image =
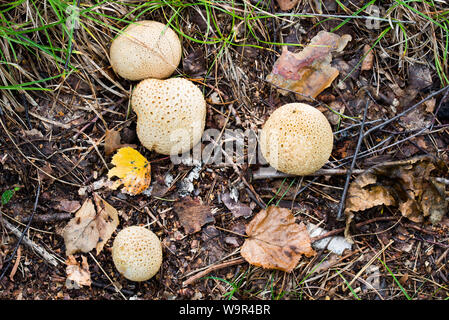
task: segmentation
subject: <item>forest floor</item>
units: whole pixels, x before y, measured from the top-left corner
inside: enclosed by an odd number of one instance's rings
[[[286,300],[344,300],[449,299],[449,220],[447,214],[449,151],[449,91],[444,89],[448,84],[449,12],[445,1],[297,1],[292,9],[282,11],[276,1],[107,1],[19,0],[1,4],[0,45],[1,132],[0,137],[0,191],[3,195],[0,218],[0,299],[46,300],[51,299],[158,299],[221,300],[229,299]],[[108,59],[110,44],[120,31],[134,20],[155,20],[169,24],[179,34],[183,49],[182,61],[174,75],[192,80],[203,92],[207,102],[206,127],[221,132],[219,144],[237,139],[232,133],[259,130],[274,110],[284,104],[302,99],[293,93],[283,95],[266,79],[284,47],[293,52],[301,50],[322,30],[352,37],[343,50],[332,54],[332,63],[340,73],[329,87],[308,102],[326,115],[334,131],[334,148],[325,169],[335,169],[334,174],[323,172],[313,176],[261,175],[263,164],[250,163],[246,152],[242,161],[192,165],[172,163],[168,157],[146,150],[136,137],[136,116],[130,107],[129,96],[137,82],[125,80],[114,73]],[[373,166],[396,161],[398,167],[412,168],[417,155],[437,160],[443,174],[434,176],[442,188],[443,216],[432,224],[427,215],[414,219],[403,215],[398,198],[395,205],[374,205],[355,213],[349,232],[353,241],[351,247],[341,252],[314,246],[316,254],[310,257],[302,256],[292,272],[264,268],[248,263],[240,254],[247,224],[269,204],[291,210],[298,222],[318,225],[334,236],[344,236],[346,220],[337,218],[341,202],[350,194],[345,187],[347,175],[353,183],[358,175]],[[117,232],[129,225],[146,225],[162,240],[163,262],[158,273],[148,281],[132,282],[121,276],[114,266],[110,248]],[[75,261],[67,257],[63,230],[84,202],[97,194],[118,211],[119,225],[102,250],[73,254]],[[107,187],[107,175],[113,154],[105,152],[107,133],[120,132],[119,143],[132,145],[151,162],[151,191],[133,196]],[[209,219],[195,232],[188,232],[180,221],[179,214],[207,210]],[[88,275],[90,286],[68,281],[68,265],[78,267]],[[392,189],[397,188],[397,171],[392,170],[383,175],[379,185]],[[426,186],[420,185],[419,201],[426,201]],[[358,151],[357,146],[362,122],[365,134]],[[410,173],[420,176],[429,173],[425,170]],[[227,155],[235,160],[238,153]]]

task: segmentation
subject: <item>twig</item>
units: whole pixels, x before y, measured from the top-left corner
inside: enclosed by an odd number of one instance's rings
[[[20,262],[21,256],[21,247],[19,246],[17,253],[16,260],[10,273],[9,277],[11,281],[14,281],[14,276],[16,273]]]
[[[386,245],[373,256],[368,263],[363,266],[360,270],[353,278],[349,283],[348,286],[349,287],[355,282],[357,278],[359,278],[372,263],[387,249],[390,245],[394,243],[394,240],[390,240],[390,242]]]
[[[319,178],[317,177],[316,177],[310,181],[297,192],[296,192],[294,196],[295,198],[305,190],[311,185]]]
[[[122,292],[112,280],[109,276],[101,266],[95,258],[91,252],[89,252],[90,257],[91,257],[103,273],[114,287],[118,294],[119,293],[125,301],[126,300],[128,299],[126,297]]]
[[[163,225],[159,220],[152,212],[148,207],[145,207],[144,209],[147,214],[157,223],[160,228],[165,230],[166,229]]]
[[[388,124],[396,120],[417,108],[423,103],[438,95],[446,90],[449,91],[449,85],[431,94],[414,105],[395,116],[367,130],[364,134],[365,137],[374,131],[382,128]],[[364,158],[368,156],[374,152],[380,152],[409,140],[414,137],[422,134],[429,130],[429,129],[432,126],[430,125],[422,129],[412,135],[398,141],[390,145],[385,146],[380,149],[376,149],[380,146],[384,144],[393,137],[390,136],[376,145],[370,149],[366,150],[362,152],[358,155],[359,159],[363,157]],[[369,97],[374,101],[376,101],[371,94],[368,89],[364,88]],[[338,162],[351,159],[355,156],[348,156],[348,157],[338,160]],[[343,165],[347,163],[342,163]],[[365,125],[367,124],[365,121]]]
[[[246,262],[246,260],[242,258],[238,258],[238,259],[233,260],[222,263],[221,264],[213,265],[206,269],[201,272],[200,272],[183,282],[183,286],[186,286],[205,276],[211,272],[214,271],[227,267],[239,264]]]
[[[278,171],[270,170],[265,170],[268,168],[261,168],[256,171],[252,173],[252,179],[255,180],[268,179],[272,179],[290,177],[296,177],[296,175],[283,173]],[[347,174],[348,170],[346,169],[320,169],[313,173],[307,176],[326,176],[343,175]],[[353,174],[360,174],[365,170],[359,169],[353,170]]]
[[[26,233],[30,227],[33,218],[36,212],[40,193],[40,189],[41,185],[39,180],[39,182],[34,203],[33,211],[32,213],[29,221],[25,228],[20,235],[18,241],[15,246],[13,252],[10,257],[7,261],[7,265],[5,266],[3,271],[1,275],[0,276],[0,281],[2,280],[12,261],[21,243],[24,239]],[[7,225],[9,224],[7,221],[3,220],[3,224]],[[15,229],[14,226],[13,229]]]
[[[69,220],[74,216],[70,213],[66,212],[56,212],[58,213],[53,213],[41,214],[34,217],[33,220],[34,222],[43,223],[55,222]],[[27,223],[32,219],[29,217],[24,217],[20,222]]]
[[[246,190],[249,196],[252,200],[256,202],[256,204],[260,206],[263,209],[267,208],[266,207],[266,205],[262,198],[256,193],[253,186],[249,184],[243,175],[240,176],[242,181],[245,185],[246,186],[245,190]]]
[[[429,130],[431,131],[433,129],[437,116],[442,105],[445,101],[449,93],[449,90],[447,90],[441,99],[439,104],[435,110],[434,113],[433,117]]]
[[[393,216],[389,216],[387,217],[378,217],[361,222],[355,225],[355,228],[360,228],[361,226],[375,222],[382,221],[388,221],[397,219],[397,217]],[[337,229],[336,229],[315,237],[312,237],[311,241],[312,243],[323,239],[329,237],[333,236],[342,232],[344,232],[345,228],[345,227]]]
[[[427,230],[417,225],[410,223],[404,223],[403,225],[406,227],[408,227],[416,230],[420,232],[434,236],[436,236],[439,234],[436,232],[432,232],[434,231]]]
[[[449,85],[429,95],[428,96],[409,108],[405,110],[399,114],[382,123],[371,128],[366,131],[365,134],[366,135],[378,129],[383,127],[388,124],[398,119],[403,116],[412,111],[418,107],[423,103],[427,101],[441,93],[449,89]],[[368,90],[366,90],[366,91],[371,98],[373,98],[372,97]]]
[[[59,263],[54,256],[47,251],[43,248],[31,240],[26,236],[24,236],[22,240],[22,243],[29,247],[32,251],[36,253],[52,266],[57,267]],[[18,228],[6,220],[2,220],[6,228],[17,237],[21,237],[22,233],[17,229]],[[5,269],[5,273],[7,269],[7,267],[6,266]]]
[[[96,281],[91,281],[91,285],[96,287],[105,290],[115,293],[117,292],[117,288],[114,287],[110,285],[101,283]],[[125,289],[122,288],[120,291],[124,294],[131,296],[135,295],[136,294],[132,291]]]
[[[358,154],[360,149],[361,143],[365,135],[363,129],[364,131],[364,127],[366,119],[367,112],[370,100],[367,100],[364,111],[362,122],[360,128],[360,132],[358,141],[355,152],[353,156],[352,162],[349,170],[348,170],[345,183],[342,196],[340,202],[336,220],[341,220],[341,216],[345,206],[344,203],[345,202],[348,189],[351,176],[354,169],[357,157]]]

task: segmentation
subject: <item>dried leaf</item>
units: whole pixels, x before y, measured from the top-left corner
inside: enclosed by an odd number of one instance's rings
[[[94,200],[96,204],[97,213],[96,220],[96,225],[99,232],[99,237],[98,241],[96,245],[96,249],[97,255],[101,252],[103,248],[107,241],[108,241],[119,224],[118,211],[108,203],[96,194],[94,194]]]
[[[91,278],[89,268],[86,257],[82,256],[82,261],[81,266],[78,262],[74,256],[70,255],[66,261],[67,266],[66,271],[67,276],[65,285],[69,289],[79,289],[83,286],[91,286]]]
[[[246,232],[249,237],[245,241],[241,249],[241,255],[251,264],[265,268],[282,270],[290,273],[295,267],[303,254],[309,257],[317,254],[312,248],[309,234],[306,227],[302,222],[299,224],[295,223],[295,218],[290,210],[273,206],[269,206],[266,210],[261,210],[246,227]]]
[[[284,11],[289,10],[296,6],[296,4],[300,1],[298,0],[277,0],[278,6],[279,4],[280,9]]]
[[[204,252],[207,252],[207,263],[212,264],[217,262],[223,259],[228,253],[224,250],[224,245],[222,241],[223,235],[221,231],[216,228],[212,225],[208,225],[202,229],[201,234],[201,247]]]
[[[221,199],[225,205],[232,213],[235,218],[241,217],[242,216],[246,218],[248,218],[252,213],[252,209],[248,206],[232,199],[229,192],[226,193],[221,196]]]
[[[282,94],[287,94],[289,90],[298,93],[297,98],[303,100],[305,96],[314,98],[331,84],[334,79],[338,76],[339,71],[330,65],[332,58],[331,52],[341,52],[351,39],[351,35],[345,35],[341,36],[325,31],[320,31],[302,51],[297,53],[290,52],[287,47],[283,47],[282,53],[278,60],[274,64],[272,72],[267,76],[267,80],[280,88],[279,92]]]
[[[427,66],[418,64],[412,64],[409,68],[408,76],[409,80],[409,88],[417,89],[419,90],[423,90],[426,88],[430,87],[433,83],[432,78],[432,74],[430,70]]]
[[[364,58],[361,65],[361,71],[371,70],[373,66],[374,58],[374,56],[370,46],[369,45],[365,45],[363,50],[364,56]]]
[[[74,200],[61,200],[55,207],[55,209],[66,212],[68,212],[72,213],[78,210],[81,206],[79,202]]]
[[[120,179],[114,182],[112,189],[115,189],[122,184],[124,185],[124,190],[132,195],[136,195],[147,189],[151,181],[151,166],[147,159],[136,150],[130,147],[119,148],[117,153],[113,157],[111,162],[116,166],[108,171],[108,177],[109,179],[116,175]]]
[[[87,199],[76,213],[74,218],[69,221],[63,231],[63,235],[66,247],[66,255],[68,256],[80,251],[83,252],[89,252],[95,247],[98,255],[107,241],[115,230],[119,223],[118,212],[104,200],[94,193],[94,198],[95,204],[91,199]]]
[[[77,212],[74,218],[69,221],[63,231],[63,235],[66,247],[66,255],[69,256],[79,251],[84,252],[88,252],[94,248],[98,242],[99,234],[97,227],[96,229],[95,220],[96,212],[92,200],[87,199],[82,206]]]
[[[179,220],[185,231],[188,234],[194,233],[200,231],[202,226],[209,222],[213,222],[214,220],[209,206],[202,204],[198,198],[194,199],[190,197],[185,197],[178,201],[174,205],[174,209],[178,216]]]
[[[351,184],[348,190],[345,212],[347,216],[345,236],[349,238],[349,226],[354,216],[354,212],[361,211],[380,205],[393,206],[397,206],[403,216],[415,222],[423,222],[427,216],[433,224],[440,222],[447,210],[448,204],[445,198],[445,186],[435,180],[434,177],[447,175],[447,169],[444,165],[443,161],[430,156],[419,156],[408,160],[389,162],[376,165],[367,170],[356,178]]]
[[[418,130],[430,126],[432,122],[432,115],[426,113],[426,106],[422,104],[421,106],[410,112],[406,115],[401,117],[399,120],[400,125],[404,127],[405,129],[410,130]],[[408,97],[411,98],[412,94],[408,91]]]

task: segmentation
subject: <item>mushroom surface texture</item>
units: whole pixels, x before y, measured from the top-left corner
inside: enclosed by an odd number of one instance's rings
[[[110,50],[110,59],[113,70],[122,77],[131,80],[140,80],[148,78],[154,78],[163,79],[169,77],[175,70],[179,64],[181,59],[182,49],[179,38],[175,32],[167,26],[159,22],[155,21],[143,20],[129,25],[112,43]]]
[[[127,279],[138,282],[147,280],[153,277],[158,271],[162,263],[162,247],[159,238],[151,231],[143,227],[137,226],[131,226],[123,229],[119,232],[114,240],[112,250],[112,256],[114,264],[118,271]]]
[[[166,80],[150,79],[146,79],[140,82],[133,91],[131,99],[131,104],[133,109],[137,115],[137,134],[139,139],[143,146],[158,153],[166,155],[173,155],[186,152],[193,148],[201,139],[205,127],[206,111],[206,102],[200,89],[187,79],[181,78],[171,78]]]
[[[331,154],[333,146],[333,134],[331,126],[325,116],[317,109],[309,105],[302,103],[290,103],[282,106],[275,110],[263,126],[260,137],[260,146],[262,154],[271,166],[280,171],[285,173],[299,175],[306,175],[311,174],[321,168],[327,161]]]

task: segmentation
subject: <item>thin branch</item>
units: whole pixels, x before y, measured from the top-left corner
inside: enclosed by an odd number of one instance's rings
[[[227,267],[239,264],[246,262],[246,260],[242,258],[238,258],[238,259],[233,260],[222,263],[217,265],[213,265],[206,269],[200,272],[183,282],[184,287],[188,285],[205,276],[211,272],[214,271]]]
[[[36,250],[41,256],[46,258],[52,265],[57,266],[58,264],[56,260],[49,254],[44,250],[36,245],[27,237],[25,235],[29,229],[33,218],[36,212],[39,198],[41,185],[39,181],[34,204],[33,211],[29,220],[29,221],[23,231],[20,233],[15,227],[5,220],[2,221],[9,230],[13,233],[19,238],[11,255],[7,260],[7,263],[3,270],[2,274],[0,276],[0,281],[2,280],[10,266],[14,258],[19,247],[22,242]]]
[[[353,156],[352,162],[349,170],[348,170],[345,183],[342,196],[340,202],[338,211],[337,216],[337,220],[341,220],[341,216],[343,211],[345,207],[344,203],[345,203],[347,193],[349,186],[350,179],[355,166],[356,160],[360,149],[361,143],[365,135],[363,130],[365,125],[366,117],[369,104],[370,100],[367,100],[364,111],[362,122],[360,128],[360,132],[358,141],[355,152]]]
[[[365,136],[376,130],[383,127],[388,124],[396,120],[417,108],[418,107],[423,103],[427,101],[441,93],[449,89],[449,85],[429,95],[428,96],[409,108],[405,110],[399,114],[382,123],[375,126],[369,129],[365,132]],[[369,96],[373,99],[369,91],[367,89],[366,91]]]
[[[267,168],[261,168],[253,172],[251,176],[253,180],[270,179],[282,178],[289,177],[297,177],[297,175],[289,174],[277,171],[271,170]],[[342,175],[346,175],[348,171],[347,169],[320,169],[313,173],[307,176],[329,176]],[[365,170],[359,169],[353,170],[353,174],[360,174]]]
[[[34,205],[32,214],[30,220],[23,231],[22,232],[17,243],[16,244],[12,254],[11,255],[9,259],[8,257],[7,264],[4,268],[3,272],[0,276],[0,281],[2,280],[12,261],[23,239],[31,224],[32,219],[37,209],[37,206],[40,193],[40,182],[39,182],[37,191]]]
[[[28,247],[34,252],[44,259],[46,262],[55,267],[57,267],[59,264],[58,260],[55,257],[42,247],[37,244],[30,239],[26,236],[24,236],[22,240],[22,243]],[[12,233],[18,238],[20,238],[23,233],[15,226],[6,220],[3,220],[3,223],[8,230]],[[6,268],[5,271],[6,273]]]

